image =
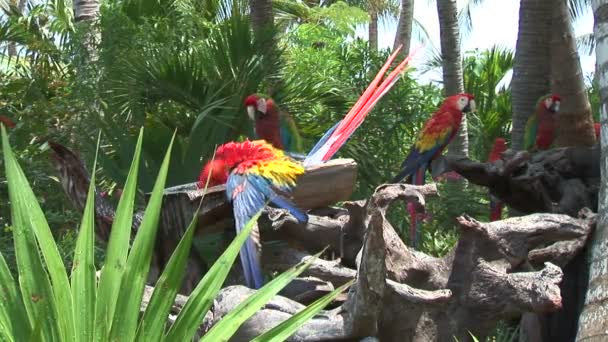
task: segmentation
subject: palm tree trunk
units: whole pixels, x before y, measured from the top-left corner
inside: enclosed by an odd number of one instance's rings
[[[263,55],[263,63],[264,73],[267,75],[275,74],[278,67],[279,55],[275,39],[275,34],[274,19],[272,9],[272,0],[249,0],[251,25],[253,30],[256,43],[260,48],[260,54]],[[281,86],[281,80],[277,78],[271,78],[268,87],[267,92],[271,97]]]
[[[378,15],[375,11],[371,10],[369,14],[370,15],[369,30],[368,28],[369,38],[368,38],[370,50],[373,52],[377,52],[378,50]]]
[[[562,104],[558,118],[558,129],[556,142],[557,146],[589,146],[595,144],[595,138],[590,104],[587,96],[573,29],[568,8],[567,1],[561,0],[552,0],[552,12],[550,49],[551,57],[551,84],[552,92],[559,94],[562,99]]]
[[[265,34],[273,29],[274,23],[272,11],[272,0],[250,0],[251,25],[255,34],[255,38],[259,40],[265,41],[267,37]]]
[[[100,0],[74,0],[73,4],[74,16],[75,22],[79,22],[86,21],[90,22],[96,20],[99,15],[99,10]]]
[[[73,3],[74,19],[76,23],[80,23],[87,26],[85,29],[85,35],[83,39],[83,44],[88,53],[86,61],[81,62],[84,64],[97,61],[98,57],[97,45],[102,36],[97,29],[93,27],[93,23],[98,20],[99,14],[100,0],[74,0]]]
[[[608,340],[608,312],[606,308],[606,299],[608,299],[608,269],[605,264],[608,259],[608,140],[607,130],[608,116],[608,8],[608,3],[604,0],[591,0],[595,19],[594,30],[596,41],[596,64],[599,71],[600,97],[600,120],[602,128],[601,141],[601,184],[599,196],[598,220],[591,244],[589,256],[590,266],[590,275],[588,289],[584,307],[579,319],[579,325],[577,340],[593,341]]]
[[[401,0],[401,8],[394,42],[393,49],[396,49],[400,45],[404,45],[400,53],[403,55],[409,54],[410,48],[410,44],[412,36],[412,29],[414,9],[414,0]]]
[[[12,42],[9,42],[7,48],[7,52],[8,56],[13,57],[17,56],[17,48],[16,43]],[[11,0],[11,4],[16,5],[18,9],[22,14],[26,3],[26,0]]]
[[[549,61],[550,51],[549,46],[551,23],[551,17],[546,14],[551,12],[551,2],[546,0],[524,0],[520,2],[518,35],[514,60],[513,75],[511,86],[512,94],[513,121],[512,132],[512,150],[523,150],[525,124],[530,115],[534,113],[536,103],[539,98],[549,92],[549,85],[550,65]]]
[[[449,96],[464,92],[463,80],[462,61],[460,51],[460,35],[457,17],[457,7],[456,0],[436,0],[440,27],[440,36],[441,50],[443,65],[443,74],[444,90],[445,96]],[[448,148],[448,154],[453,155],[468,155],[468,142],[466,117],[463,116],[461,127],[456,137],[450,144]]]

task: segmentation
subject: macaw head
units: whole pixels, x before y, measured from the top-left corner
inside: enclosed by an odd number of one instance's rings
[[[474,112],[476,108],[475,109],[475,105],[474,96],[470,94],[464,93],[459,94],[448,97],[444,101],[443,106],[447,106],[449,109],[456,110],[463,113]]]
[[[540,102],[541,102],[545,109],[552,113],[555,113],[559,111],[561,99],[559,95],[553,94],[542,96]]]
[[[246,108],[249,118],[253,121],[255,121],[261,117],[266,114],[267,110],[266,99],[265,99],[254,94],[248,96],[245,100],[244,104]]]

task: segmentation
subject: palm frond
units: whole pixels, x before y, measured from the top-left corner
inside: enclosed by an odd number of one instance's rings
[[[584,53],[588,55],[592,55],[595,49],[596,40],[595,39],[594,33],[587,33],[589,34],[584,34],[580,36],[576,37],[576,42],[578,50],[580,50]]]

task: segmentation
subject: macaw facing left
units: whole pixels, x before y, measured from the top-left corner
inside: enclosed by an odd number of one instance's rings
[[[303,165],[292,159],[282,151],[275,148],[268,142],[263,140],[251,141],[247,140],[240,143],[230,142],[218,147],[214,159],[206,163],[199,178],[198,188],[204,187],[208,179],[210,185],[226,184],[226,195],[233,204],[233,210],[237,231],[241,231],[245,224],[253,215],[264,207],[267,201],[287,210],[299,221],[304,222],[308,221],[308,216],[287,199],[279,195],[277,190],[288,194],[295,184],[296,177],[304,173],[304,166],[321,164],[333,157],[353,133],[378,101],[397,81],[416,49],[390,73],[382,83],[378,85],[400,49],[399,47],[389,58],[367,89],[343,119],[326,133],[307,155]],[[259,232],[255,229],[241,249],[240,256],[245,275],[246,282],[249,287],[258,288],[264,284],[259,259]]]
[[[401,166],[401,170],[392,182],[397,183],[401,181],[405,178],[411,177],[411,183],[415,185],[423,185],[426,171],[429,168],[431,161],[438,157],[455,136],[461,124],[463,113],[469,112],[475,110],[475,103],[473,95],[464,93],[451,96],[445,99],[440,107],[424,125],[409,153]],[[420,219],[417,214],[413,204],[408,203],[408,209],[411,217],[410,240],[413,247],[417,245],[419,229],[418,228]]]
[[[550,148],[553,143],[557,126],[557,119],[555,114],[559,111],[560,103],[561,100],[559,96],[554,94],[542,96],[537,103],[535,113],[531,116],[529,118],[526,124],[524,134],[524,148],[529,151],[534,150],[546,150]]]
[[[263,139],[272,144],[275,148],[284,150],[290,152],[303,152],[302,140],[294,120],[289,114],[279,109],[274,100],[270,98],[266,99],[255,94],[251,94],[244,101],[248,116],[254,123],[255,134],[257,139]]]
[[[502,154],[506,151],[507,148],[506,143],[504,138],[498,137],[500,138],[496,138],[493,146],[488,158],[488,162],[492,163],[502,158]],[[504,203],[490,193],[490,221],[494,221],[499,220],[502,216],[502,210],[504,206]]]

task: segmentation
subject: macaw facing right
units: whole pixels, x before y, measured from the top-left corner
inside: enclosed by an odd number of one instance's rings
[[[291,152],[301,153],[303,150],[301,138],[294,120],[289,114],[279,109],[274,100],[270,98],[266,99],[255,94],[251,94],[244,101],[248,116],[254,122],[254,126],[256,138],[263,139],[272,144],[275,148]]]
[[[488,158],[488,162],[492,163],[502,158],[502,154],[507,150],[505,139],[500,137],[496,138],[492,149],[490,153]],[[502,210],[504,206],[504,203],[490,193],[490,221],[494,221],[499,220],[502,216]]]
[[[451,96],[445,99],[440,107],[424,125],[418,136],[417,140],[404,161],[401,166],[401,170],[397,176],[393,179],[393,183],[397,183],[408,177],[411,177],[411,183],[415,185],[423,185],[426,171],[429,168],[431,161],[438,157],[453,139],[460,127],[463,114],[475,110],[475,103],[473,95],[464,93]],[[419,230],[418,227],[420,220],[413,205],[408,203],[408,210],[411,216],[410,240],[414,248],[416,248]]]
[[[546,150],[550,148],[553,143],[557,126],[556,114],[559,110],[561,100],[559,96],[554,94],[542,96],[537,103],[535,113],[529,117],[525,127],[524,144],[524,148],[529,151],[536,150]]]

